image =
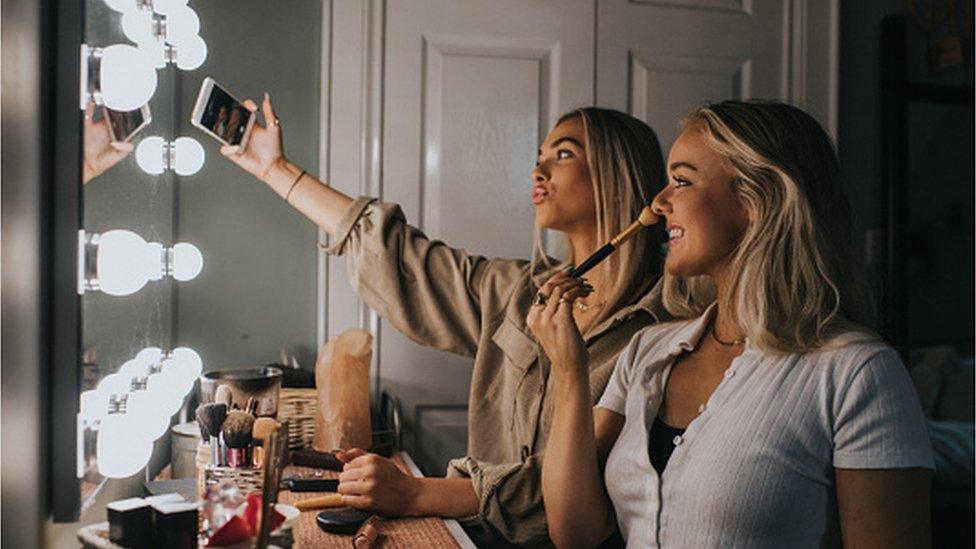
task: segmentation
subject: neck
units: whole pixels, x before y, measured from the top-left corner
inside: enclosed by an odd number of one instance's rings
[[[728,280],[722,273],[716,273],[711,276],[716,285],[718,304],[716,315],[713,322],[713,333],[718,339],[728,342],[745,339],[745,335],[737,323],[733,321],[731,312],[725,304],[731,303],[730,287]]]
[[[572,261],[574,265],[579,265],[594,253],[603,243],[597,241],[595,228],[590,226],[589,230],[581,231],[567,234],[572,253]],[[606,263],[602,262],[583,276],[594,288],[594,293],[580,301],[594,303],[602,301],[606,298],[604,290],[605,269]]]

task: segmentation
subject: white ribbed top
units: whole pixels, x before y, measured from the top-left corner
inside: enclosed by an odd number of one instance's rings
[[[857,343],[838,349],[804,354],[776,355],[759,352],[747,343],[744,353],[735,359],[700,414],[675,441],[676,448],[660,478],[648,458],[648,434],[664,394],[665,385],[676,356],[693,348],[704,334],[714,310],[714,306],[698,319],[653,326],[638,332],[621,355],[599,406],[626,416],[625,425],[608,458],[604,477],[627,547],[841,546],[833,469],[934,468],[928,433],[915,390],[896,352],[881,343]]]

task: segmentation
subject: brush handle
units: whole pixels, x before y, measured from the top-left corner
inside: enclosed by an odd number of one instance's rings
[[[579,278],[598,264],[615,250],[615,247],[613,243],[608,243],[599,249],[582,263],[572,269],[567,273],[569,277]]]
[[[227,447],[227,466],[234,468],[240,468],[249,466],[247,458],[247,448],[233,448]]]

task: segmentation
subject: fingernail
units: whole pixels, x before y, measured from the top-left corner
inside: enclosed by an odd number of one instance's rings
[[[270,98],[269,93],[267,92],[265,92],[264,95],[265,100],[269,100]]]

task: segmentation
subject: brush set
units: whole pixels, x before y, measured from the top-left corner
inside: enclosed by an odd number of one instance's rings
[[[196,409],[196,419],[200,430],[202,443],[209,446],[210,454],[209,466],[214,467],[228,467],[238,469],[261,468],[264,458],[263,443],[280,425],[276,420],[266,417],[256,417],[258,402],[254,399],[249,399],[243,408],[231,403],[229,387],[222,385],[215,392],[215,402],[202,404]]]

